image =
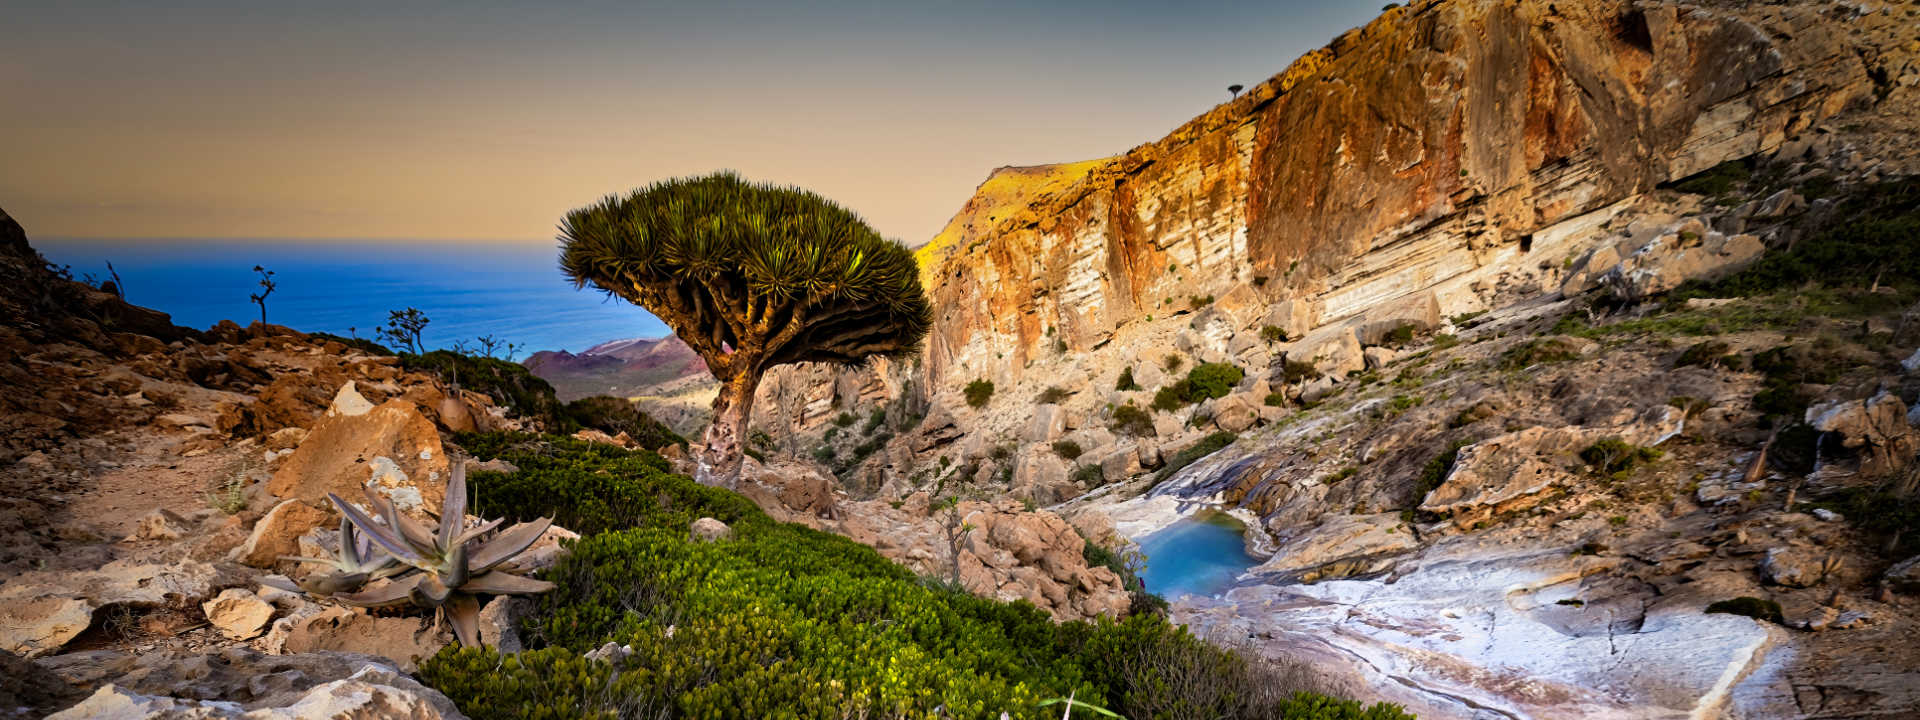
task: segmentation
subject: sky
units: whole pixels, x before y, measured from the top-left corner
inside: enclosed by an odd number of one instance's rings
[[[1002,3],[917,2],[463,3],[401,2],[259,3],[10,3],[0,38],[0,205],[37,238],[396,239],[551,243],[560,216],[599,197],[671,177],[735,169],[752,179],[805,186],[859,212],[884,235],[916,246],[936,234],[993,167],[1075,161],[1115,154],[1155,139],[1228,97],[1227,85],[1259,83],[1305,52],[1378,14],[1382,0]]]

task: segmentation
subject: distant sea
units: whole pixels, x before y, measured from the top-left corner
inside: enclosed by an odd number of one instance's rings
[[[304,331],[373,338],[392,310],[416,307],[431,318],[422,338],[433,349],[485,335],[525,345],[518,359],[538,350],[579,351],[612,339],[663,336],[669,332],[658,319],[636,306],[592,289],[576,290],[558,269],[556,247],[546,243],[360,242],[356,241],[230,240],[34,240],[34,245],[54,264],[70,266],[73,275],[108,279],[107,260],[118,270],[128,301],[171,314],[174,324],[204,329],[228,318],[244,326],[260,317],[248,294],[258,291],[255,264],[274,271],[277,288],[266,301],[267,321]]]

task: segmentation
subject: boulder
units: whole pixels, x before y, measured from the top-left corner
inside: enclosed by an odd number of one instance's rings
[[[1213,406],[1213,422],[1222,429],[1234,432],[1242,432],[1254,426],[1260,419],[1261,401],[1247,392],[1234,392],[1217,400]]]
[[[163,509],[156,509],[141,517],[137,522],[135,531],[129,539],[134,540],[177,540],[184,536],[187,523],[186,519],[171,511]]]
[[[1439,327],[1441,322],[1440,307],[1436,296],[1431,290],[1414,293],[1377,304],[1367,309],[1355,326],[1353,332],[1362,346],[1376,346],[1388,343],[1392,333],[1403,327],[1410,327],[1414,332],[1423,333],[1430,332]]]
[[[411,720],[453,720],[464,718],[449,699],[372,657],[344,655],[267,656],[230,649],[209,662],[204,658],[176,659],[165,665],[143,664],[132,676],[106,684],[78,704],[49,717],[64,720],[111,718],[118,720],[208,720],[229,718],[250,720],[376,720],[399,717]],[[166,686],[169,675],[178,685]]]
[[[436,427],[408,402],[392,399],[362,414],[332,413],[321,419],[292,455],[275,471],[267,490],[278,497],[296,498],[318,506],[330,492],[352,501],[362,497],[362,488],[369,487],[387,497],[400,509],[415,512],[438,506],[444,495],[448,465]]]
[[[1122,444],[1098,460],[1105,482],[1116,482],[1127,479],[1143,472],[1144,468],[1141,462],[1139,449],[1131,444]]]
[[[1069,480],[1073,468],[1048,446],[1031,445],[1024,448],[1015,458],[1011,485],[1008,492],[1011,497],[1027,500],[1040,505],[1050,505],[1070,498],[1078,494],[1078,488]]]
[[[781,456],[770,456],[765,464],[749,459],[745,461],[738,492],[755,502],[765,512],[781,522],[797,522],[818,528],[823,520],[839,517],[838,499],[835,493],[836,481],[812,465]]]
[[[1324,328],[1290,345],[1282,356],[1287,363],[1308,363],[1324,376],[1331,378],[1345,378],[1348,373],[1365,370],[1365,362],[1360,342],[1352,329],[1343,326]]]
[[[1681,224],[1631,253],[1600,279],[1619,297],[1634,302],[1674,289],[1688,280],[1712,280],[1744,267],[1760,257],[1766,249],[1756,236],[1744,234],[1730,236],[1714,231],[1707,231],[1695,220]]]
[[[1839,434],[1842,446],[1860,451],[1862,458],[1861,473],[1878,476],[1900,468],[1910,462],[1920,445],[1920,440],[1907,420],[1908,412],[1904,402],[1892,393],[1883,391],[1869,400],[1837,400],[1814,405],[1806,411],[1805,421],[1817,430]]]
[[[1032,417],[1023,436],[1028,443],[1050,443],[1060,438],[1066,432],[1067,414],[1061,406],[1049,403],[1035,406],[1031,409]]]
[[[12,596],[5,599],[4,607],[0,607],[0,650],[31,657],[57,650],[85,630],[91,623],[93,606],[82,598],[51,592],[34,596]]]
[[[440,628],[429,618],[394,616],[380,617],[341,607],[330,607],[294,623],[287,634],[284,649],[290,653],[309,653],[323,651],[356,653],[386,658],[402,670],[412,673],[418,660],[431,656],[454,640],[448,632]]]
[[[1800,588],[1811,587],[1822,581],[1825,575],[1823,562],[1825,555],[1803,546],[1783,546],[1769,549],[1759,565],[1759,570],[1763,578],[1769,582],[1788,587]]]
[[[731,528],[723,522],[711,517],[703,517],[692,521],[691,526],[691,533],[694,540],[701,542],[716,542],[730,539],[732,535]]]
[[[317,508],[299,499],[290,499],[278,503],[257,522],[246,540],[233,553],[235,560],[254,567],[271,568],[279,564],[283,556],[301,556],[299,538],[315,528],[325,525],[332,517],[332,513]]]
[[[532,615],[538,607],[535,601],[525,596],[496,596],[481,609],[479,617],[479,633],[482,644],[504,653],[518,653],[526,648],[518,630],[521,620]]]
[[[1367,370],[1380,370],[1391,364],[1397,355],[1393,350],[1385,347],[1367,347],[1363,352],[1363,361]]]
[[[1305,337],[1318,323],[1317,312],[1313,302],[1305,298],[1288,298],[1272,305],[1262,322],[1263,326],[1272,326],[1281,329],[1285,339],[1296,340]]]
[[[334,396],[325,414],[329,417],[344,416],[357,416],[364,415],[374,409],[374,405],[358,392],[355,381],[349,380],[341,386]]]
[[[202,609],[208,620],[222,635],[234,640],[245,640],[256,636],[264,631],[274,612],[274,607],[248,590],[240,588],[228,588],[213,599],[202,604]]]
[[[1337,576],[1377,571],[1384,568],[1389,558],[1418,548],[1419,542],[1411,528],[1402,521],[1397,512],[1364,515],[1329,514],[1313,528],[1280,542],[1273,556],[1249,572],[1291,575],[1309,581],[1318,578],[1306,577],[1316,570],[1337,571]]]

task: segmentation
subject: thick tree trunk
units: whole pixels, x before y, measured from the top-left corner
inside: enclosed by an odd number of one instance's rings
[[[695,479],[702,484],[733,489],[737,487],[742,465],[743,445],[752,404],[760,377],[758,373],[741,372],[722,386],[713,403],[713,418],[703,438],[704,448],[699,456]]]

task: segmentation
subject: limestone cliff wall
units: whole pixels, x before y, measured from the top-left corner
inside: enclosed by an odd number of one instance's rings
[[[1860,61],[1820,6],[1692,7],[1614,2],[1504,2],[1444,0],[1394,9],[1301,59],[1283,73],[1162,138],[1090,169],[1075,184],[1038,198],[965,247],[950,248],[928,285],[938,314],[923,373],[935,391],[952,390],[977,375],[1017,379],[1029,362],[1065,341],[1070,351],[1087,351],[1113,339],[1122,326],[1186,304],[1187,296],[1221,294],[1247,284],[1267,303],[1306,299],[1309,326],[1331,323],[1530,250],[1533,233],[1725,161],[1768,150],[1866,93],[1871,85]]]

